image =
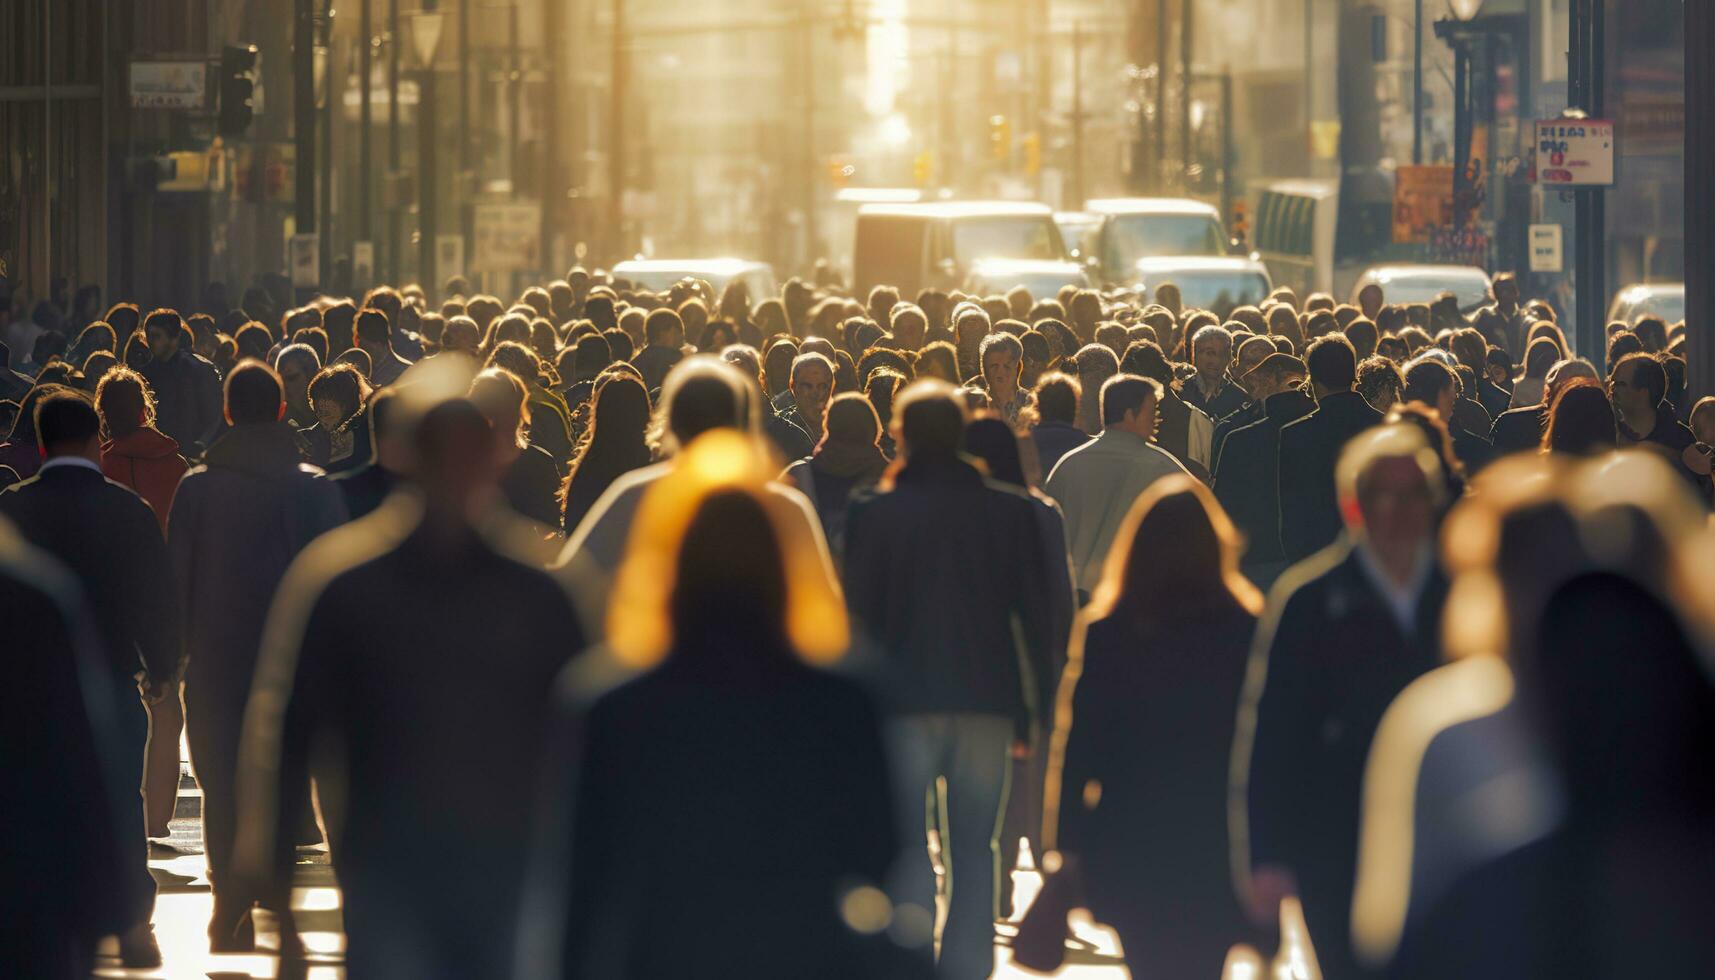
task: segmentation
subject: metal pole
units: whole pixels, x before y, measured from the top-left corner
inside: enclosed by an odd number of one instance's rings
[[[612,38],[610,102],[608,125],[609,171],[608,225],[606,239],[609,243],[611,261],[623,260],[627,241],[624,231],[623,193],[625,185],[625,169],[624,114],[626,78],[626,40],[624,24],[625,0],[612,0]]]
[[[539,236],[542,268],[552,275],[564,273],[564,267],[555,268],[553,244],[557,233],[561,232],[566,197],[561,143],[562,129],[561,110],[562,66],[566,58],[563,3],[551,1],[543,4],[543,34],[546,74],[544,100],[541,178],[541,226]],[[465,149],[461,138],[461,155]],[[467,0],[460,7],[469,7]]]
[[[471,256],[474,215],[472,197],[475,176],[473,172],[471,133],[471,93],[470,89],[471,53],[470,37],[472,0],[459,0],[458,23],[458,83],[459,87],[458,166],[458,193],[460,205],[460,232],[464,239],[464,256]],[[559,3],[547,3],[544,10],[559,10]],[[558,36],[550,32],[550,37]]]
[[[433,64],[422,66],[420,73],[420,94],[418,121],[419,149],[418,206],[419,220],[418,279],[428,296],[436,296],[439,292],[435,271],[437,182],[436,163],[437,145],[435,99],[435,73]]]
[[[36,275],[40,296],[51,295],[53,275],[53,235],[54,217],[52,212],[53,158],[52,124],[54,103],[51,59],[43,58],[43,145],[41,230],[43,246],[39,267],[42,271]],[[43,0],[42,25],[42,49],[44,53],[52,51],[51,40],[51,20],[53,4],[50,0]]]
[[[372,12],[373,0],[361,0],[359,13],[360,25],[360,121],[359,136],[358,217],[359,239],[372,242],[372,160],[371,149],[372,127],[372,63],[373,35]]]
[[[520,191],[521,134],[523,70],[520,37],[520,22],[518,0],[513,0],[508,9],[509,26],[508,85],[509,115],[509,174],[513,199],[518,199]]]
[[[1707,56],[1715,37],[1715,12],[1707,3],[1687,3],[1684,15],[1686,132],[1684,162],[1685,187],[1684,230],[1685,249],[1686,323],[1698,325],[1687,346],[1688,398],[1694,400],[1715,391],[1715,349],[1708,326],[1715,317],[1715,225],[1704,219],[1715,204],[1715,190],[1704,177],[1715,165],[1715,73]]]
[[[1423,0],[1415,0],[1413,66],[1413,138],[1412,159],[1414,165],[1421,165],[1423,161],[1423,45],[1424,41],[1423,22]]]
[[[802,133],[804,161],[803,178],[804,245],[805,253],[803,257],[806,265],[812,265],[820,255],[817,239],[816,193],[817,189],[815,139],[816,77],[814,53],[815,34],[813,28],[810,0],[806,0],[801,8],[801,48],[799,55],[803,69],[802,86]]]
[[[1178,186],[1188,190],[1193,160],[1191,110],[1193,81],[1193,0],[1182,0],[1180,24],[1180,161]]]
[[[340,63],[335,53],[332,25],[334,13],[331,0],[321,0],[321,12],[320,23],[324,62],[322,101],[317,113],[321,134],[318,150],[318,169],[320,174],[318,227],[323,237],[322,247],[318,251],[319,277],[325,288],[331,283],[332,237],[332,204],[334,185],[332,161],[335,93],[340,74],[335,68]]]
[[[295,231],[299,234],[315,233],[317,218],[316,206],[317,117],[314,94],[314,67],[315,15],[314,0],[297,0],[293,47],[294,81],[293,102],[296,157],[295,166]]]
[[[1232,118],[1234,103],[1233,77],[1230,66],[1225,66],[1221,76],[1221,177],[1220,181],[1221,197],[1221,211],[1223,219],[1230,227],[1233,216],[1232,170],[1233,166],[1233,131]]]
[[[400,125],[400,58],[404,40],[400,8],[401,0],[390,0],[388,37],[389,36],[389,105],[388,130],[389,171],[387,185],[391,189],[388,198],[388,236],[387,259],[388,281],[396,285],[401,281],[403,269],[402,252],[402,217],[403,201],[399,200],[398,177],[402,169],[402,159]]]
[[[1454,58],[1454,102],[1455,124],[1454,147],[1454,231],[1463,232],[1469,223],[1472,186],[1466,175],[1470,157],[1473,122],[1470,101],[1470,70],[1471,60],[1467,41],[1462,38],[1453,38]]]
[[[1154,144],[1153,151],[1153,168],[1150,185],[1156,192],[1160,191],[1163,180],[1167,134],[1166,125],[1166,73],[1167,69],[1169,22],[1167,10],[1168,0],[1156,0],[1157,24],[1157,41]]]
[[[1072,37],[1073,98],[1072,115],[1073,171],[1073,199],[1081,208],[1085,200],[1084,135],[1084,115],[1082,99],[1082,57],[1083,37],[1081,23],[1074,21]]]
[[[1579,353],[1593,362],[1601,372],[1606,373],[1604,331],[1606,288],[1605,253],[1605,188],[1591,187],[1575,191],[1576,227],[1575,337]],[[1575,91],[1580,97],[1581,107],[1594,119],[1604,115],[1604,88],[1605,23],[1603,0],[1582,0],[1573,6],[1574,22],[1583,21],[1574,35],[1578,41],[1573,60]]]

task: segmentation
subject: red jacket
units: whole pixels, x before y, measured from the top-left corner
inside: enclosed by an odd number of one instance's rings
[[[177,442],[152,427],[143,427],[120,439],[103,444],[101,466],[106,477],[132,489],[150,505],[165,533],[172,503],[179,481],[188,468],[186,460],[179,454]]]

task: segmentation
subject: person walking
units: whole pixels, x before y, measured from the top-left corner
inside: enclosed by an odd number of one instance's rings
[[[1337,507],[1335,477],[1336,463],[1349,439],[1382,421],[1382,416],[1354,390],[1356,363],[1354,350],[1344,335],[1330,334],[1310,343],[1305,360],[1317,405],[1315,411],[1280,429],[1278,477],[1279,521],[1282,554],[1287,562],[1298,562],[1334,542],[1343,524]]]
[[[225,383],[225,415],[232,428],[210,448],[204,462],[184,475],[169,520],[168,542],[187,618],[184,679],[185,718],[192,768],[203,797],[203,837],[214,904],[209,929],[211,951],[226,952],[252,949],[255,938],[249,912],[255,900],[279,914],[290,916],[283,895],[247,895],[233,874],[232,854],[237,825],[237,771],[240,730],[255,675],[264,617],[288,565],[309,541],[347,520],[342,492],[317,469],[301,462],[290,427],[283,423],[284,393],[277,373],[259,361],[240,362]],[[301,779],[294,794],[299,805],[307,805],[307,786]]]
[[[1271,584],[1287,566],[1281,547],[1278,469],[1280,465],[1279,445],[1281,428],[1315,411],[1316,403],[1301,388],[1308,371],[1301,359],[1278,351],[1266,359],[1244,379],[1263,404],[1264,418],[1234,431],[1228,438],[1217,461],[1213,492],[1246,542],[1242,565],[1247,575],[1264,588]]]
[[[127,791],[127,843],[123,858],[130,886],[141,898],[125,920],[120,936],[121,960],[129,967],[155,968],[162,961],[150,923],[156,889],[147,867],[146,827],[137,793],[142,787],[150,726],[143,702],[159,702],[174,686],[181,650],[181,620],[171,567],[156,516],[133,491],[103,477],[100,467],[100,417],[83,394],[64,390],[42,399],[35,408],[35,428],[44,463],[36,475],[0,493],[0,515],[12,521],[27,540],[61,561],[76,576],[92,604],[96,629],[108,654],[110,705],[122,738],[121,770]]]
[[[1054,681],[1052,620],[1036,516],[1029,498],[991,482],[960,456],[966,417],[959,395],[943,381],[917,381],[894,405],[893,426],[903,463],[891,487],[854,501],[847,521],[846,596],[856,627],[873,647],[884,689],[901,848],[888,885],[902,926],[927,955],[938,939],[940,977],[986,978],[994,969],[996,839],[1007,796],[1007,774],[1015,743],[1048,702]],[[931,817],[938,827],[949,901],[944,922],[936,937],[936,875],[926,847],[925,826]],[[938,804],[924,813],[931,794]]]
[[[157,402],[159,430],[175,441],[189,458],[197,458],[210,446],[222,429],[221,377],[214,365],[190,349],[194,340],[181,315],[172,309],[156,309],[143,319],[143,332],[148,345],[149,359],[140,372],[148,382]]]
[[[1232,766],[1235,870],[1245,882],[1253,922],[1273,921],[1282,897],[1299,895],[1324,976],[1331,980],[1362,976],[1351,949],[1350,922],[1364,768],[1373,734],[1396,694],[1439,662],[1440,620],[1448,586],[1433,554],[1435,519],[1446,493],[1439,461],[1416,426],[1395,423],[1362,433],[1345,445],[1338,460],[1337,487],[1348,535],[1337,545],[1289,570],[1274,589],[1257,636],[1240,705]]]
[[[1077,426],[1082,389],[1076,377],[1059,372],[1049,372],[1039,379],[1033,391],[1034,424],[1029,428],[1037,453],[1040,472],[1046,476],[1065,454],[1087,442],[1092,437]]]
[[[653,458],[646,439],[652,406],[645,385],[627,372],[606,372],[598,379],[591,402],[589,429],[573,458],[567,477],[560,489],[561,527],[566,536],[573,534],[595,503],[620,475],[650,464]]]
[[[413,978],[499,977],[509,974],[533,798],[541,764],[553,678],[584,642],[570,599],[530,556],[516,556],[485,533],[512,430],[496,427],[467,399],[448,399],[427,410],[414,434],[416,495],[394,497],[375,514],[309,545],[287,573],[270,610],[246,732],[241,780],[244,793],[237,865],[279,893],[288,888],[272,858],[294,833],[296,762],[316,752],[315,774],[323,798],[339,801],[323,812],[342,892],[347,966],[354,976]],[[481,651],[481,669],[471,669],[474,651]]]
[[[1151,378],[1122,374],[1109,379],[1100,390],[1102,434],[1064,456],[1045,480],[1044,491],[1058,503],[1065,517],[1067,534],[1077,587],[1085,599],[1094,591],[1112,542],[1131,505],[1155,480],[1187,470],[1168,452],[1150,441],[1156,426],[1155,409],[1163,388]]]
[[[1092,915],[1117,930],[1128,961],[1137,974],[1178,977],[1219,976],[1229,948],[1252,933],[1232,883],[1226,812],[1227,773],[1234,732],[1233,707],[1238,701],[1263,596],[1238,572],[1239,536],[1207,488],[1184,474],[1163,478],[1136,500],[1117,538],[1062,681],[1048,779],[1047,846],[1075,859]]]
[[[824,436],[811,457],[790,464],[781,479],[798,489],[814,506],[831,553],[837,561],[843,553],[847,510],[853,494],[880,481],[889,464],[880,447],[882,431],[879,416],[867,397],[854,391],[834,396],[827,409]]]

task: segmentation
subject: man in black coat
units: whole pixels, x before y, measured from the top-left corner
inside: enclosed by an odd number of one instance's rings
[[[187,458],[197,459],[223,429],[221,377],[214,365],[189,349],[189,333],[180,314],[170,309],[157,309],[142,321],[151,359],[140,369],[154,394],[157,412],[156,427],[176,441]]]
[[[952,387],[940,382],[918,382],[896,402],[893,426],[905,463],[892,489],[854,500],[847,524],[846,595],[855,622],[881,659],[903,851],[892,875],[893,900],[927,933],[935,918],[935,878],[925,845],[925,798],[941,776],[946,782],[942,852],[949,876],[958,876],[941,939],[941,976],[986,977],[994,968],[995,839],[1015,737],[1051,704],[1056,682],[1050,590],[1032,501],[987,480],[959,455],[966,414]]]
[[[1448,586],[1433,556],[1435,518],[1446,491],[1443,475],[1419,428],[1401,424],[1368,431],[1349,443],[1338,462],[1341,509],[1352,517],[1346,540],[1288,571],[1272,593],[1254,648],[1235,740],[1233,803],[1236,872],[1248,881],[1254,916],[1272,916],[1281,896],[1298,894],[1325,978],[1339,980],[1361,976],[1351,950],[1349,922],[1357,853],[1362,781],[1370,744],[1383,713],[1401,690],[1439,662],[1439,624]]]
[[[1317,404],[1316,411],[1280,429],[1278,480],[1281,548],[1287,562],[1300,561],[1334,541],[1342,525],[1336,502],[1334,467],[1348,439],[1381,422],[1382,416],[1354,389],[1356,360],[1353,346],[1340,334],[1329,334],[1310,344],[1305,358]]]
[[[1280,545],[1278,489],[1276,475],[1280,430],[1314,410],[1315,402],[1300,389],[1307,372],[1303,362],[1290,354],[1276,353],[1269,356],[1244,379],[1263,405],[1264,418],[1231,433],[1218,459],[1214,485],[1215,495],[1248,544],[1242,561],[1246,573],[1265,589],[1285,567]]]
[[[125,779],[133,794],[126,799],[133,819],[126,857],[128,873],[147,900],[132,915],[120,940],[126,965],[153,967],[161,962],[150,924],[155,884],[147,869],[147,851],[138,795],[148,737],[148,718],[137,693],[141,688],[152,702],[166,697],[181,655],[180,622],[171,566],[154,512],[134,492],[105,478],[100,469],[100,421],[94,407],[83,394],[68,390],[44,397],[36,408],[37,439],[46,460],[37,475],[0,493],[0,513],[12,520],[30,542],[60,560],[78,577],[91,601],[102,645],[106,649],[118,729],[124,738]]]
[[[233,428],[210,448],[203,465],[191,469],[180,482],[169,518],[169,545],[187,613],[184,695],[187,737],[193,769],[203,794],[203,834],[215,903],[210,928],[211,947],[223,952],[249,949],[253,939],[248,914],[253,899],[230,879],[230,861],[236,821],[236,771],[239,734],[254,675],[264,617],[289,563],[312,539],[344,522],[347,514],[341,491],[318,470],[301,462],[291,428],[282,421],[285,395],[277,373],[260,362],[246,360],[233,369],[226,382],[226,414]]]
[[[153,883],[136,873],[140,753],[118,729],[112,674],[76,577],[56,559],[26,543],[5,520],[0,518],[0,608],[7,611],[6,640],[0,647],[0,666],[17,696],[0,715],[0,745],[6,746],[7,779],[0,783],[0,825],[10,830],[0,840],[0,976],[64,980],[86,980],[92,973],[97,942],[103,935],[124,929],[153,894]],[[125,694],[134,689],[126,677]]]
[[[522,535],[515,518],[486,515],[481,502],[493,499],[506,430],[495,431],[472,402],[455,398],[428,411],[415,437],[419,494],[394,496],[375,513],[312,544],[292,566],[271,609],[246,734],[239,867],[266,878],[279,870],[272,857],[291,834],[295,759],[312,758],[344,901],[348,963],[353,976],[492,977],[511,975],[512,945],[554,678],[584,641],[570,598],[550,576],[487,530],[496,521]],[[290,883],[276,880],[258,891],[279,892]]]

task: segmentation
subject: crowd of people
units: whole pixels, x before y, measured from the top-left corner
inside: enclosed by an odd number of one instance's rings
[[[581,267],[508,303],[461,280],[286,305],[254,288],[232,309],[217,288],[192,315],[124,303],[33,318],[26,357],[0,347],[0,594],[19,709],[5,713],[9,755],[24,767],[0,802],[9,825],[42,828],[0,843],[0,974],[82,980],[108,935],[126,966],[159,966],[147,848],[177,812],[181,733],[200,793],[214,952],[256,950],[256,909],[278,919],[283,971],[304,960],[289,898],[296,849],[326,842],[340,886],[351,977],[987,977],[995,967],[996,920],[1019,916],[1018,961],[1053,968],[1076,906],[1115,928],[1134,977],[1218,977],[1231,946],[1273,947],[1283,899],[1298,897],[1324,978],[1687,976],[1702,963],[1715,845],[1707,768],[1715,742],[1710,526],[1715,400],[1686,393],[1683,325],[1648,316],[1610,326],[1602,370],[1570,349],[1553,310],[1499,274],[1487,305],[1393,304],[1373,285],[1349,305],[1285,289],[1224,315],[1182,306],[1177,289],[851,295],[830,276],[788,282],[778,297],[688,279],[659,292]],[[1047,877],[1036,904],[1015,908],[1011,875],[1023,852]]]

